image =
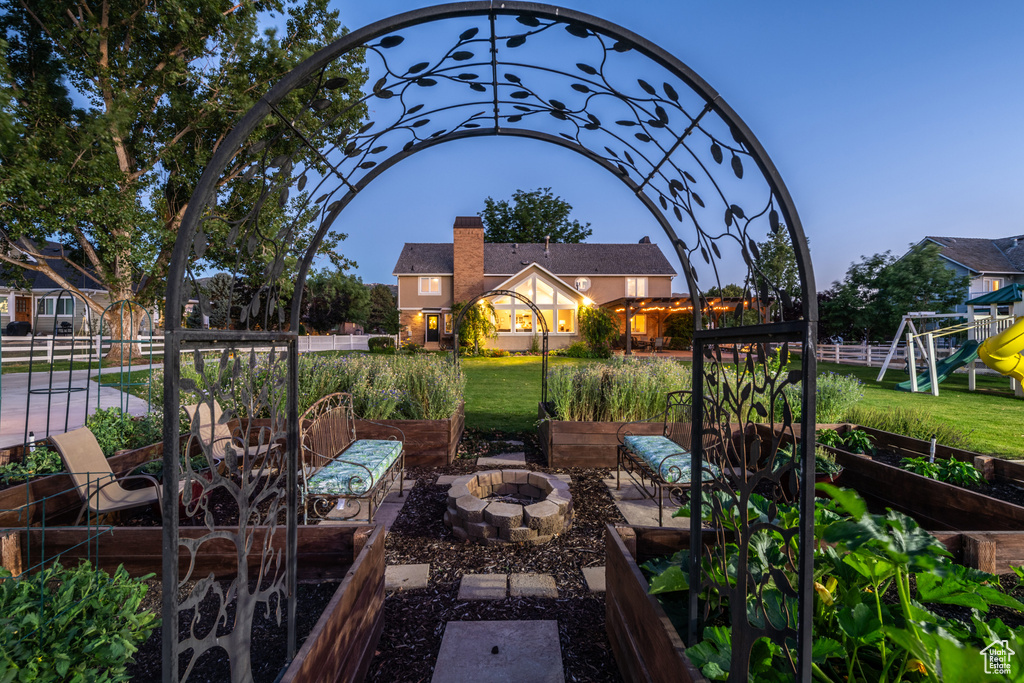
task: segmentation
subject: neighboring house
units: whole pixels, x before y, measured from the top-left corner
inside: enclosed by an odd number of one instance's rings
[[[69,323],[75,334],[95,334],[98,330],[98,318],[92,314],[95,329],[89,330],[87,308],[83,302],[70,294],[60,295],[61,287],[44,273],[21,269],[20,278],[15,266],[7,266],[10,277],[0,276],[0,328],[5,332],[10,321],[27,321],[32,325],[34,334],[51,334],[55,326],[60,327],[63,322]],[[106,307],[109,303],[109,293],[94,281],[62,260],[50,260],[55,271],[66,279],[86,296]],[[62,248],[58,243],[49,242],[42,248],[42,254],[60,255]]]
[[[398,302],[405,338],[435,349],[444,336],[451,336],[453,303],[464,302],[491,290],[513,290],[529,298],[540,310],[549,328],[549,349],[562,348],[579,339],[577,309],[581,305],[602,304],[626,297],[671,297],[672,278],[677,274],[659,248],[646,239],[637,244],[485,243],[483,223],[479,217],[456,217],[452,243],[405,243],[393,273],[398,279]],[[492,297],[498,336],[492,346],[509,350],[529,349],[535,335],[541,333],[531,308],[513,297]],[[635,335],[649,335],[645,315],[633,316],[632,329]]]
[[[963,300],[971,299],[1013,283],[1024,284],[1024,235],[995,239],[927,236],[917,246],[928,241],[937,244],[941,249],[940,254],[948,267],[961,276],[965,275],[970,278],[969,290],[964,293]],[[956,312],[966,312],[966,305],[957,306]]]

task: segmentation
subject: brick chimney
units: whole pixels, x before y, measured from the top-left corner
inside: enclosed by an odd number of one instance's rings
[[[453,302],[466,301],[484,292],[484,229],[480,217],[474,216],[456,216],[453,228],[454,263],[453,276]]]

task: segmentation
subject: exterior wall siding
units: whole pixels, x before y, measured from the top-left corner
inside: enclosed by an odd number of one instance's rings
[[[452,276],[440,276],[441,296],[419,294],[419,276],[398,276],[399,296],[400,306],[404,309],[443,308],[451,307],[452,302]]]

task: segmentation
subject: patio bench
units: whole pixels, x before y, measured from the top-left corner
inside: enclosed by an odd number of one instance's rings
[[[300,418],[300,474],[304,522],[308,522],[310,508],[316,517],[325,517],[339,500],[355,502],[354,510],[343,518],[353,518],[361,512],[363,500],[368,503],[368,521],[372,523],[374,512],[387,494],[395,480],[399,479],[399,495],[404,497],[404,434],[399,428],[388,425],[377,425],[395,433],[388,439],[358,439],[355,432],[355,419],[351,396],[346,393],[334,393],[315,402]]]
[[[678,391],[667,394],[662,436],[638,435],[630,433],[630,426],[646,421],[624,423],[618,430],[616,489],[621,487],[621,474],[624,470],[641,493],[651,499],[657,498],[659,513],[659,527],[663,522],[665,492],[668,492],[670,505],[681,506],[687,501],[691,483],[691,455],[690,450],[692,442],[691,391]],[[705,428],[702,439],[703,448],[706,455],[716,447],[718,439],[713,430]],[[708,481],[718,475],[718,468],[708,462],[705,456],[705,466],[702,471],[702,481]]]

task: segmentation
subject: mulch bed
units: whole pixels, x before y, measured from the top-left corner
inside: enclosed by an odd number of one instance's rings
[[[979,486],[962,487],[969,490],[1014,504],[1024,506],[1024,489],[1011,483],[998,480]],[[878,451],[872,456],[873,460],[902,469],[901,462],[904,456],[890,451]]]
[[[387,564],[430,563],[431,581],[427,589],[388,594],[385,604],[385,626],[367,681],[430,681],[447,621],[557,619],[566,680],[600,683],[621,680],[605,632],[605,595],[589,593],[581,568],[605,565],[604,526],[607,522],[625,522],[601,481],[608,470],[551,469],[540,466],[543,460],[535,435],[495,435],[490,438],[524,440],[528,470],[570,475],[575,517],[570,531],[545,544],[482,545],[459,542],[441,520],[446,507],[447,487],[434,484],[439,474],[467,474],[478,470],[470,461],[427,470],[409,470],[407,478],[416,480],[402,511],[387,536],[385,548]],[[499,601],[459,601],[457,597],[461,576],[476,573],[543,573],[553,575],[559,591],[559,599],[509,597]],[[483,452],[493,454],[486,442],[471,435],[466,448],[466,457]]]
[[[249,651],[254,682],[271,683],[277,678],[286,662],[287,630],[283,609],[279,626],[275,615],[276,599],[271,599],[269,617],[265,608],[257,607],[252,630],[252,643],[259,643]],[[314,585],[298,584],[296,620],[297,647],[301,647],[337,589],[339,582],[324,582]],[[159,683],[162,679],[161,651],[162,647],[162,628],[157,628],[136,654],[127,671],[132,680],[139,683]],[[187,680],[202,683],[218,683],[231,680],[229,659],[222,648],[214,647],[202,655],[194,664]],[[210,593],[200,605],[200,615],[194,632],[201,637],[210,630],[218,614],[218,601]],[[162,590],[160,581],[148,580],[149,590],[140,608],[160,614]],[[182,638],[188,636],[193,611],[184,609],[179,616],[179,633]],[[191,650],[179,658],[179,672],[184,672],[189,664]],[[185,599],[196,583],[188,581],[179,592],[179,600]],[[234,617],[234,604],[229,604],[226,609],[226,624],[232,624]],[[218,636],[230,632],[230,628],[219,626]],[[226,592],[231,582],[220,581],[221,588]]]

